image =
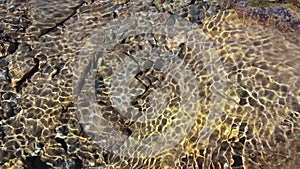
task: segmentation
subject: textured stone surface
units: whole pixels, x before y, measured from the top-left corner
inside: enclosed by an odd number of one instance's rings
[[[179,1],[155,0],[151,1],[103,0],[62,0],[42,0],[0,0],[0,166],[4,168],[86,168],[95,166],[103,168],[300,168],[300,144],[300,79],[299,68],[300,60],[299,13],[284,5],[265,8],[251,6],[244,1]],[[203,33],[212,42],[224,67],[227,89],[223,95],[227,98],[220,124],[214,128],[212,133],[205,143],[197,141],[201,136],[200,132],[207,118],[207,111],[212,100],[210,90],[213,79],[207,75],[200,62],[191,66],[201,70],[195,76],[199,81],[199,109],[195,124],[192,129],[180,143],[172,149],[154,158],[124,158],[106,151],[93,141],[80,124],[72,94],[72,83],[76,57],[80,54],[80,50],[93,34],[95,29],[122,17],[127,17],[140,11],[167,13],[198,25],[197,31]],[[198,49],[186,49],[179,43],[168,41],[162,36],[155,35],[148,43],[138,37],[116,44],[112,47],[116,52],[112,53],[114,57],[122,57],[132,49],[139,51],[139,45],[152,48],[155,43],[175,51],[183,50],[181,57],[192,63],[189,59]],[[119,131],[135,137],[139,132],[149,134],[145,128],[149,127],[150,131],[155,132],[156,128],[148,124],[135,124],[128,127],[127,121],[119,117],[114,109],[106,105],[103,109],[109,113],[104,117],[114,123]],[[150,76],[155,79],[169,78],[162,73],[148,71],[137,78],[146,85]],[[97,94],[98,105],[106,103],[110,100],[100,87]],[[166,88],[172,89],[173,83],[166,83]],[[135,86],[145,91],[145,86],[139,84]],[[100,70],[97,83],[102,83]],[[119,88],[130,89],[129,86],[120,85]],[[194,39],[194,43],[198,43],[200,39]],[[176,103],[176,91],[173,98]],[[155,85],[159,80],[152,80]],[[175,24],[172,20],[167,24]],[[158,125],[165,126],[163,122]],[[158,132],[163,131],[157,127]]]

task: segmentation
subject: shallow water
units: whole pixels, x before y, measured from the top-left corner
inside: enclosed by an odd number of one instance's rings
[[[300,115],[300,59],[299,12],[286,4],[260,8],[242,1],[230,4],[211,1],[137,1],[118,0],[114,1],[33,1],[23,2],[8,0],[0,4],[1,21],[0,26],[0,63],[0,168],[176,168],[300,168]]]

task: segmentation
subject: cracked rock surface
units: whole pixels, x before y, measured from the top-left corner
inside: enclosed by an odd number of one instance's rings
[[[179,1],[152,0],[147,1],[115,0],[0,0],[0,168],[88,168],[92,167],[109,168],[233,168],[269,167],[269,160],[282,161],[274,164],[273,168],[300,166],[298,160],[300,156],[300,109],[299,66],[300,60],[299,13],[283,7],[275,7],[264,9],[247,6],[244,1],[232,1],[224,2],[219,0],[209,1],[205,0]],[[113,153],[105,151],[94,142],[84,130],[78,119],[72,95],[72,83],[75,60],[82,47],[97,27],[105,25],[118,17],[124,17],[139,11],[160,12],[183,18],[198,25],[218,47],[218,53],[222,56],[220,60],[224,60],[230,87],[226,94],[233,100],[239,98],[236,107],[228,106],[223,126],[219,127],[212,135],[219,139],[211,138],[208,145],[196,145],[192,131],[179,150],[163,155],[156,159],[133,159],[116,157]],[[278,118],[281,124],[277,127],[270,127],[259,132],[259,126],[272,125],[273,121],[266,123],[265,119],[277,119],[268,113],[264,116],[261,112],[275,112],[277,108],[280,112]],[[272,102],[251,100],[250,94],[240,88],[253,92],[251,96],[257,100],[261,98],[276,97],[276,106],[272,107]],[[274,72],[279,71],[278,76],[269,76],[253,73],[261,71],[264,73],[267,68]],[[283,56],[276,61],[276,56],[285,53],[293,58],[285,60]],[[260,79],[259,84],[252,84],[257,88],[250,89],[251,78],[255,80]],[[252,58],[253,54],[259,56],[270,56],[268,60],[261,60],[256,57]],[[246,116],[258,120],[259,124],[240,116]],[[276,36],[269,39],[267,35],[275,34],[270,30],[275,30]],[[245,33],[253,24],[250,33]],[[255,67],[250,70],[242,70],[249,67]],[[247,46],[253,46],[253,49],[246,49]],[[243,81],[243,76],[250,81]],[[236,129],[239,134],[232,134]],[[258,88],[269,88],[263,91]],[[280,68],[275,67],[281,62]],[[276,152],[271,152],[275,146]],[[236,39],[239,43],[232,43]],[[257,38],[251,39],[250,35]],[[273,47],[278,43],[278,48]],[[272,135],[272,131],[277,134]],[[171,156],[175,152],[176,156]]]

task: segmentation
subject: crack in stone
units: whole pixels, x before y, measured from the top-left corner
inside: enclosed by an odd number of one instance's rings
[[[39,59],[35,58],[33,58],[35,63],[34,67],[27,73],[21,78],[23,79],[21,79],[14,84],[13,85],[15,88],[17,93],[19,93],[22,89],[22,84],[27,80],[31,78],[35,73],[39,71],[39,61],[40,63]]]
[[[75,7],[74,8],[72,13],[66,18],[60,22],[58,23],[54,26],[53,27],[42,31],[40,35],[37,37],[39,38],[51,32],[57,28],[58,27],[64,25],[65,22],[67,21],[76,14],[78,9],[84,4],[87,2],[82,2],[81,4]]]
[[[1,45],[1,54],[0,58],[6,58],[7,56],[16,52],[19,46],[19,42],[17,40],[13,41],[11,37],[8,35],[4,35],[6,36],[0,36],[0,39],[1,37],[3,41],[0,43]],[[6,45],[5,47],[4,43],[9,43],[9,45],[8,45],[6,50]]]

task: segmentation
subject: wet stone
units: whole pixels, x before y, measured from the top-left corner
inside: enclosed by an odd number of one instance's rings
[[[166,25],[169,26],[173,26],[175,23],[175,18],[172,16],[167,20]]]
[[[296,41],[288,41],[291,37],[299,41],[296,33],[280,32],[275,28],[257,24],[257,20],[268,17],[268,12],[262,9],[255,12],[262,15],[255,19],[250,12],[240,13],[235,9],[227,10],[217,13],[220,9],[219,0],[192,0],[179,1],[154,0],[150,2],[121,0],[115,1],[104,0],[100,1],[65,0],[48,3],[33,0],[29,2],[16,1],[0,4],[0,15],[5,14],[0,32],[4,34],[8,33],[9,41],[2,42],[0,37],[0,105],[0,147],[10,146],[0,150],[0,164],[17,162],[17,157],[24,157],[19,168],[156,168],[257,168],[267,160],[260,157],[272,155],[274,142],[288,142],[292,144],[280,144],[280,151],[286,150],[290,153],[289,160],[282,161],[283,166],[296,166],[300,147],[292,143],[297,142],[298,125],[299,102],[296,83],[290,86],[287,81],[277,81],[278,71],[289,71],[291,76],[298,76],[297,66],[299,48]],[[126,137],[130,136],[135,139],[144,138],[152,135],[156,136],[165,130],[183,131],[180,125],[175,125],[181,121],[181,110],[189,110],[196,107],[197,117],[193,128],[185,134],[182,140],[157,158],[131,158],[112,153],[104,156],[102,147],[93,142],[91,137],[102,138],[98,131],[88,133],[79,119],[84,117],[91,128],[102,127],[97,117],[108,119],[111,126]],[[87,99],[78,98],[82,102],[74,105],[72,82],[75,69],[73,64],[80,54],[81,48],[85,51],[94,50],[91,46],[102,48],[101,44],[95,45],[100,38],[89,39],[102,26],[112,25],[113,30],[120,29],[114,23],[132,16],[136,20],[121,27],[119,32],[107,29],[106,39],[113,42],[119,37],[121,42],[106,50],[110,55],[104,61],[103,68],[97,72],[96,87],[96,96],[87,94],[92,98],[96,97],[95,103]],[[142,62],[134,80],[129,86],[121,79],[115,79],[118,91],[124,92],[135,88],[141,96],[132,103],[140,111],[128,117],[143,116],[145,112],[160,115],[160,120],[147,122],[138,124],[121,116],[124,112],[117,110],[111,96],[110,77],[119,70],[117,66],[126,57],[138,57]],[[158,32],[150,32],[151,36],[137,35],[133,32],[128,38],[125,31],[137,28],[151,20],[151,26],[168,26],[175,30],[182,26],[193,25],[184,34],[188,34],[191,46],[187,48],[174,38],[172,50],[181,53],[179,58],[186,62],[180,65],[174,77],[170,66],[162,60],[169,56],[169,36],[165,28]],[[213,83],[217,82],[219,90],[221,77],[214,78],[205,70],[209,65],[199,62],[199,57],[213,59],[211,52],[219,53],[214,57],[224,65],[225,75],[232,75],[230,79],[226,79],[226,91],[217,90],[212,94]],[[223,98],[226,105],[219,125],[215,125],[217,120],[210,116],[214,94]],[[95,113],[89,118],[89,108],[77,112],[78,107],[95,105],[102,113]],[[153,51],[159,48],[167,52],[157,52],[157,56],[151,58],[151,62],[145,62],[151,55],[142,55],[145,49]],[[83,67],[81,84],[88,82],[89,73],[84,72],[94,67],[86,60],[87,70]],[[165,111],[152,112],[164,106],[155,107],[155,103],[164,101],[161,96],[169,103]],[[289,18],[288,14],[279,8],[269,10],[274,15]],[[7,74],[11,77],[12,83],[19,87],[18,96],[13,94],[10,79]],[[194,91],[199,100],[190,100],[187,96]],[[201,44],[206,42],[210,52],[204,53]],[[276,167],[270,157],[268,163],[272,169]],[[144,14],[151,13],[151,16],[134,15],[138,11]],[[116,103],[128,98],[124,95],[116,100]],[[151,18],[162,11],[162,18]],[[194,70],[186,78],[184,74],[190,69]],[[292,59],[295,64],[282,64]],[[274,125],[278,125],[282,131],[274,130]],[[103,128],[103,132],[111,132],[110,128]],[[130,113],[136,108],[125,108]],[[164,66],[168,69],[168,73],[161,70]],[[12,117],[22,109],[22,114]],[[192,84],[193,77],[197,79]],[[192,90],[184,91],[187,87]],[[259,92],[270,90],[273,92]],[[180,107],[187,104],[187,108]],[[251,69],[256,71],[250,74]]]

